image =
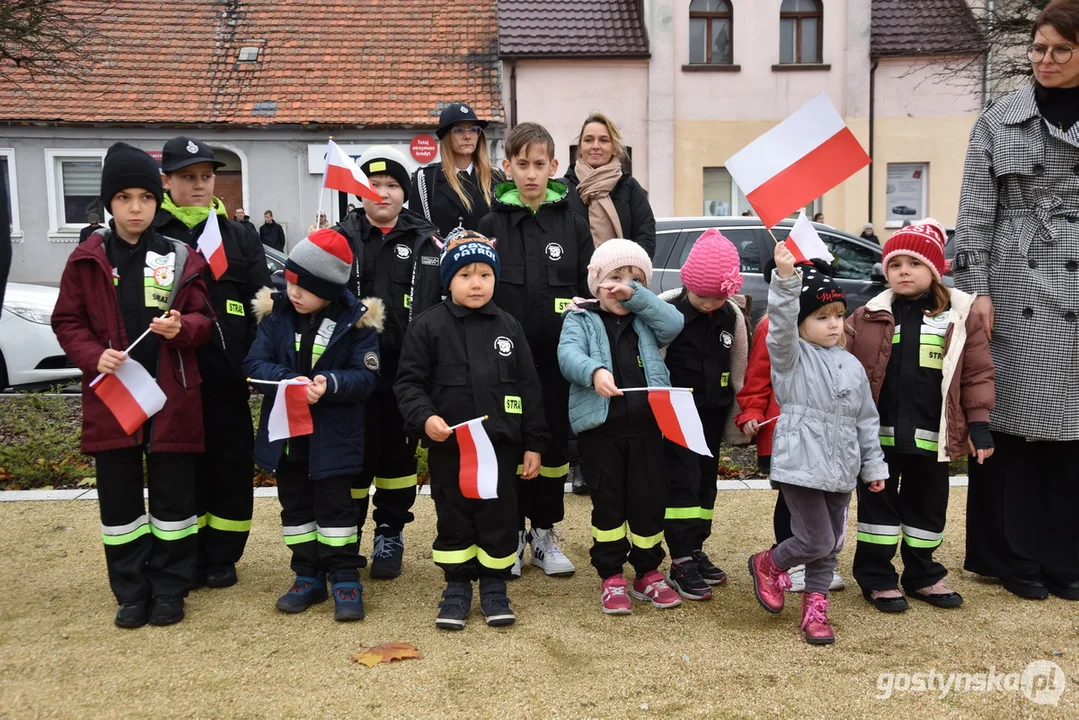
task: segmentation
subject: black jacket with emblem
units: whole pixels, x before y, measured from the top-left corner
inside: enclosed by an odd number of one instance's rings
[[[433,415],[440,415],[450,426],[485,415],[489,417],[482,425],[493,443],[523,445],[525,451],[544,453],[549,439],[542,402],[542,391],[527,338],[519,322],[491,302],[476,311],[456,305],[448,298],[416,318],[406,337],[394,390],[404,419],[406,432],[425,439],[425,422]],[[453,436],[446,443],[457,442]]]
[[[568,197],[573,192],[557,180],[548,182],[548,198],[535,213],[521,202],[513,182],[501,183],[492,211],[480,221],[479,232],[496,240],[501,266],[494,296],[496,304],[521,322],[536,361],[542,364],[557,362],[557,351],[562,325],[562,312],[575,296],[590,297],[587,282],[587,267],[595,250],[587,221],[571,210]]]
[[[443,238],[459,226],[477,231],[480,220],[492,209],[484,197],[478,182],[478,174],[474,168],[468,180],[462,180],[462,188],[470,199],[471,208],[466,208],[461,199],[448,183],[440,162],[417,169],[412,178],[412,186],[409,195],[409,210],[424,217],[436,226]],[[506,179],[503,173],[492,167],[492,199],[498,184]]]
[[[361,206],[342,219],[334,229],[346,237],[354,255],[348,287],[357,297],[365,295],[381,298],[386,309],[385,326],[378,338],[387,382],[392,383],[396,363],[407,327],[412,318],[441,301],[442,297],[439,264],[440,248],[435,242],[437,228],[415,213],[403,208],[395,226],[386,235],[372,225]]]
[[[735,400],[735,389],[732,380],[732,352],[737,322],[741,319],[730,302],[709,314],[698,311],[690,302],[684,287],[677,296],[669,300],[684,316],[683,330],[667,348],[665,358],[671,377],[673,387],[692,387],[695,403],[699,409],[710,410],[732,405]]]
[[[224,275],[217,280],[207,265],[204,275],[212,309],[207,315],[216,317],[209,342],[197,349],[199,366],[206,389],[246,396],[248,392],[242,365],[256,335],[256,321],[248,308],[258,291],[272,283],[265,255],[259,236],[243,225],[219,214],[218,220],[228,266]],[[191,228],[163,208],[155,218],[153,225],[160,234],[179,240],[194,248],[205,226],[205,220]]]

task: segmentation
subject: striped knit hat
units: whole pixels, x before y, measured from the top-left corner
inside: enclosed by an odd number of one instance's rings
[[[892,235],[884,245],[882,261],[886,275],[890,257],[897,255],[909,255],[925,263],[932,271],[938,283],[942,281],[942,275],[946,270],[944,250],[947,239],[946,231],[939,222],[931,218],[927,218],[901,229]]]
[[[353,260],[353,254],[346,238],[335,230],[327,228],[315,231],[293,248],[286,261],[284,274],[287,281],[311,292],[321,298],[329,300],[335,299],[347,286]]]
[[[443,289],[448,289],[450,282],[461,268],[476,262],[488,264],[493,270],[496,282],[500,273],[500,258],[494,246],[494,241],[475,231],[464,229],[459,229],[452,232],[446,239],[440,259],[440,278]]]

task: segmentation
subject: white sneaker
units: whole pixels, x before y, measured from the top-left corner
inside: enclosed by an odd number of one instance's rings
[[[569,559],[563,553],[558,545],[556,532],[553,528],[548,530],[533,528],[531,544],[531,564],[543,570],[549,576],[572,575],[575,571],[575,567]]]
[[[841,577],[837,570],[834,570],[832,580],[829,588],[831,591],[842,590],[846,588],[845,580]]]
[[[527,535],[524,530],[518,532],[519,540],[515,561],[511,569],[511,576],[517,578],[521,577],[525,553]]]
[[[791,567],[787,572],[790,578],[791,586],[787,592],[800,593],[805,591],[805,564]]]

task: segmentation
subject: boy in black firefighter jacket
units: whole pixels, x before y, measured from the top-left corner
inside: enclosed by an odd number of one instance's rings
[[[409,433],[427,437],[432,490],[437,516],[437,537],[433,546],[433,559],[444,571],[447,582],[436,623],[441,629],[462,630],[472,602],[472,581],[479,576],[482,608],[488,626],[511,625],[516,619],[506,595],[506,580],[517,557],[517,476],[532,483],[540,471],[541,455],[548,440],[543,409],[542,392],[528,342],[520,324],[491,301],[499,273],[499,258],[490,241],[478,233],[463,230],[449,236],[441,263],[441,278],[451,297],[418,317],[406,336],[395,390]],[[453,430],[451,426],[484,417],[474,428]]]
[[[403,527],[414,519],[411,509],[416,497],[416,440],[407,436],[392,389],[406,328],[413,317],[442,301],[438,262],[440,247],[436,243],[437,229],[418,215],[404,208],[410,186],[405,157],[389,146],[372,146],[358,160],[373,189],[384,198],[379,204],[362,198],[362,207],[352,211],[334,228],[348,239],[354,255],[348,288],[358,297],[373,296],[380,298],[386,308],[385,326],[378,339],[382,365],[382,382],[367,403],[367,415],[378,420],[367,425],[364,470],[354,478],[352,495],[358,506],[361,532],[367,514],[371,484],[376,488],[373,517],[376,528],[370,573],[371,578],[393,579],[401,575],[403,552]]]
[[[232,586],[237,581],[235,564],[243,554],[251,524],[253,505],[252,481],[253,475],[254,432],[249,405],[249,391],[241,365],[256,335],[256,323],[248,309],[257,292],[271,283],[263,247],[257,235],[242,224],[228,219],[224,204],[214,196],[215,170],[225,164],[214,159],[213,149],[197,139],[183,136],[169,140],[162,151],[161,168],[166,193],[153,225],[158,232],[195,248],[211,213],[216,214],[228,267],[219,279],[208,268],[204,275],[215,319],[210,341],[196,350],[201,377],[206,445],[205,452],[197,462],[199,535],[199,567],[195,584],[216,588]]]
[[[543,389],[543,401],[552,438],[537,480],[519,483],[519,521],[518,560],[513,569],[514,576],[520,576],[526,541],[532,541],[531,564],[551,575],[570,575],[576,569],[558,546],[553,526],[564,518],[563,489],[569,466],[568,384],[558,368],[557,351],[562,325],[562,312],[576,296],[588,296],[587,267],[595,250],[587,222],[571,210],[568,197],[571,192],[562,182],[552,180],[558,169],[553,138],[546,129],[536,123],[521,123],[506,137],[506,157],[502,166],[512,181],[498,185],[493,210],[480,221],[479,231],[497,242],[502,274],[494,295],[497,304],[521,323],[528,338]],[[525,518],[531,519],[532,536],[525,535]]]

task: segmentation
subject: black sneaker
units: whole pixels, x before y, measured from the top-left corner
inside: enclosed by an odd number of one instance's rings
[[[683,598],[690,600],[709,600],[712,596],[711,588],[701,575],[696,563],[692,559],[676,564],[672,564],[670,572],[667,578],[668,584]]]
[[[209,566],[205,573],[205,585],[210,588],[223,588],[230,587],[236,584],[238,580],[235,565],[230,563],[226,565]]]
[[[277,600],[276,608],[281,611],[289,613],[297,613],[302,612],[312,605],[326,601],[328,597],[326,586],[326,577],[324,573],[319,573],[315,576],[297,576],[288,591]]]
[[[115,619],[115,625],[120,628],[130,629],[142,627],[146,625],[148,621],[148,601],[140,601],[138,602],[122,603],[117,611]]]
[[[590,489],[584,477],[582,469],[579,465],[571,465],[569,469],[568,475],[573,494],[578,495],[584,495],[589,494]]]
[[[184,597],[157,595],[152,598],[148,619],[149,623],[156,626],[163,626],[178,623],[184,619]]]
[[[691,554],[697,566],[699,573],[706,583],[711,586],[716,586],[725,584],[728,578],[727,574],[722,570],[711,562],[707,554],[700,550],[696,550]]]
[[[507,626],[516,622],[516,616],[511,607],[506,591],[506,584],[504,579],[485,577],[480,579],[481,607],[488,626]]]
[[[376,532],[374,539],[374,547],[370,569],[370,577],[374,579],[393,579],[399,577],[402,571],[403,551],[404,547],[403,540],[403,533],[399,531],[394,534],[383,534]]]
[[[438,628],[446,630],[461,630],[465,627],[466,619],[469,614],[473,598],[472,582],[450,581],[443,592],[441,601],[439,605],[439,612],[435,623]]]

